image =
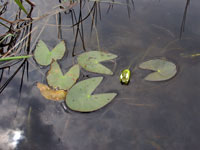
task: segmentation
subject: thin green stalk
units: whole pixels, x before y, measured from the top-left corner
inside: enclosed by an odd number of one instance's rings
[[[18,56],[8,57],[0,58],[0,61],[7,61],[11,60],[24,59],[32,57],[32,55],[29,55],[25,56]]]

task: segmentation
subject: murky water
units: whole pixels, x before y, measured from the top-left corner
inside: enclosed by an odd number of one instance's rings
[[[103,82],[95,92],[117,92],[118,96],[108,105],[101,110],[91,113],[77,113],[73,112],[67,113],[63,110],[59,102],[55,102],[49,101],[43,98],[36,86],[36,82],[41,82],[46,83],[45,74],[48,68],[39,69],[33,59],[30,59],[29,70],[29,79],[24,79],[22,91],[20,97],[19,90],[21,75],[19,72],[1,94],[0,111],[0,128],[5,129],[10,128],[14,129],[19,128],[24,131],[25,139],[21,141],[17,148],[20,150],[58,150],[64,149],[71,150],[108,150],[112,149],[117,150],[195,150],[199,148],[200,131],[200,127],[199,111],[200,103],[199,99],[200,95],[199,91],[200,83],[199,77],[200,73],[200,57],[191,57],[192,54],[200,53],[200,15],[199,11],[200,5],[200,0],[189,1],[185,0],[134,0],[134,7],[130,5],[130,11],[127,10],[127,5],[115,4],[108,11],[109,3],[101,3],[101,17],[98,9],[98,17],[96,27],[91,31],[91,15],[83,22],[84,44],[86,50],[98,50],[99,46],[102,50],[117,54],[116,67],[113,76],[104,76]],[[137,64],[153,58],[166,58],[175,63],[178,67],[178,73],[173,79],[163,82],[147,82],[144,79],[148,72],[137,68]],[[61,12],[61,36],[66,41],[68,49],[68,53],[60,63],[64,73],[73,63],[72,53],[76,30],[76,26],[74,29],[74,34],[72,29],[67,26],[71,24],[71,17]],[[58,28],[55,26],[57,17],[53,16],[49,20],[47,25],[39,38],[45,41],[52,49],[60,40],[58,37]],[[38,5],[33,12],[33,16],[37,16],[38,12],[42,14],[59,4],[55,2],[47,3],[44,1],[34,2]],[[120,84],[119,79],[120,72],[129,66],[131,64],[131,71],[136,67],[132,74],[130,84],[126,86]],[[33,27],[39,27],[33,36],[33,44],[46,19],[35,23]],[[75,54],[80,54],[84,48],[79,35],[75,49]],[[89,6],[87,2],[82,9],[83,16],[86,16],[93,3],[92,1]],[[74,8],[78,18],[79,12],[79,3]],[[112,69],[114,65],[111,62],[106,64]],[[6,75],[4,79],[8,78],[10,74],[6,71]],[[126,4],[124,0],[119,2]],[[97,36],[99,41],[98,47]]]

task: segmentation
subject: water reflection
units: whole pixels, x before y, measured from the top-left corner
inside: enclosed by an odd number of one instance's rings
[[[72,22],[72,26],[73,30],[75,36],[74,41],[72,53],[72,56],[75,56],[75,49],[77,42],[77,41],[79,37],[82,43],[83,50],[86,51],[86,49],[84,37],[84,27],[83,23],[89,19],[91,23],[90,28],[90,33],[92,33],[93,29],[97,27],[96,26],[99,18],[100,21],[101,19],[101,3],[105,1],[100,1],[88,2],[84,0],[82,0],[79,3],[78,5],[76,0],[67,5],[70,7],[69,12],[65,14],[67,15],[70,14]],[[104,2],[108,4],[107,14],[110,10],[110,9],[114,7],[114,4],[118,4],[115,0],[111,0],[113,1],[106,1]],[[129,18],[130,16],[130,12],[131,10],[130,3],[132,3],[134,9],[134,1],[132,0],[126,0],[126,2],[128,13]],[[58,31],[59,38],[62,37],[61,20],[61,15],[59,12],[59,20]],[[74,6],[79,5],[78,10],[77,12],[74,8]],[[122,3],[118,3],[120,4],[124,4]],[[61,2],[61,0],[58,1]],[[86,12],[88,13],[85,13]]]
[[[190,0],[187,0],[186,3],[184,11],[184,15],[183,16],[181,25],[180,30],[180,38],[181,38],[183,33],[185,29],[185,25],[187,13],[190,2]]]
[[[19,143],[22,139],[24,139],[23,133],[24,132],[18,129],[15,130],[11,129],[5,129],[7,130],[0,129],[0,139],[1,137],[0,144],[0,149],[5,150],[12,150],[16,149]]]

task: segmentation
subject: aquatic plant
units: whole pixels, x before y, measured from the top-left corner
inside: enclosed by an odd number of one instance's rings
[[[26,9],[24,7],[20,0],[14,0],[17,5],[18,5],[20,9],[22,9],[24,13],[28,15],[28,13]]]
[[[120,75],[120,80],[121,84],[123,84],[128,85],[130,81],[131,71],[128,69],[124,69]]]
[[[101,64],[99,63],[101,62],[114,59],[118,56],[110,53],[107,53],[99,51],[89,51],[91,52],[87,52],[80,54],[82,55],[79,55],[77,59],[79,64],[81,64],[79,65],[85,69],[85,70],[96,73],[111,75],[114,73],[109,69]]]
[[[38,89],[39,89],[41,94],[47,99],[57,101],[65,99],[67,92],[68,91],[62,90],[57,90],[53,89],[46,85],[38,82],[37,85]]]
[[[59,65],[56,60],[62,58],[66,50],[65,45],[63,41],[58,44],[52,51],[49,51],[45,43],[40,40],[36,48],[34,53],[34,57],[37,63],[41,65],[46,66],[51,63],[51,67],[47,74],[47,82],[49,86],[39,83],[37,85],[41,93],[46,99],[53,100],[62,100],[66,97],[65,103],[71,110],[83,112],[89,112],[97,110],[103,107],[109,103],[117,94],[115,93],[104,93],[92,95],[92,93],[102,81],[104,77],[96,77],[81,81],[77,83],[75,82],[78,80],[80,73],[80,66],[86,70],[95,73],[105,74],[112,75],[113,73],[111,70],[99,63],[103,61],[115,59],[118,56],[113,54],[99,51],[95,51],[85,52],[81,54],[77,57],[78,63],[72,66],[67,73],[63,75],[62,71]]]
[[[66,51],[65,43],[62,41],[51,50],[49,50],[47,46],[44,42],[40,40],[34,52],[34,58],[38,64],[43,66],[47,66],[51,65],[46,77],[48,85],[46,85],[39,83],[37,85],[41,93],[46,99],[55,100],[61,100],[66,98],[66,103],[70,109],[77,111],[87,112],[96,110],[101,108],[110,102],[116,95],[116,93],[107,93],[95,95],[92,95],[92,93],[97,87],[103,79],[102,77],[91,78],[77,83],[80,73],[80,68],[84,69],[89,72],[110,75],[114,74],[110,69],[101,64],[101,62],[110,60],[115,59],[117,55],[101,51],[93,51],[85,52],[76,57],[78,64],[73,65],[66,73],[63,73],[58,61],[63,58]],[[167,80],[173,77],[177,73],[176,67],[173,63],[167,62],[162,62],[165,60],[157,61],[157,65],[161,64],[157,68],[153,63],[151,67],[144,67],[145,62],[141,64],[139,68],[156,71],[147,76],[144,80],[153,81],[162,81]],[[92,21],[91,30],[95,24],[95,17],[98,9],[100,10],[100,6],[98,4],[99,1],[95,1],[93,6],[86,17],[79,16],[75,23],[72,16],[72,28],[77,27],[76,35],[72,54],[74,57],[74,50],[76,43],[78,34],[80,34],[81,40],[83,45],[83,49],[85,50],[83,34],[82,22],[91,14],[93,14]],[[28,45],[27,55],[23,55],[16,53],[11,54],[13,50],[17,45],[17,44],[12,47],[10,47],[7,53],[0,58],[0,61],[17,60],[25,59],[31,57],[30,52],[30,48]],[[69,10],[74,13],[71,9],[76,4],[75,1],[67,1],[63,0],[65,3],[61,3],[65,6],[61,8],[65,10],[60,10],[56,12],[50,13],[43,15],[44,16],[55,14]],[[43,17],[32,18],[28,15],[32,12],[27,13],[27,11],[22,4],[20,0],[14,0],[18,5],[27,15],[27,18],[23,21],[32,25],[32,21],[38,20]],[[18,29],[18,30],[10,32],[0,37],[0,44],[4,44],[8,38],[16,39],[18,33],[22,29]],[[130,76],[131,72],[129,68],[122,71],[120,78],[120,82],[127,85],[130,81]],[[19,19],[14,21],[6,21],[12,25],[20,22],[22,20]],[[22,43],[23,40],[30,35],[32,31],[32,26],[29,31],[26,35],[20,42]],[[24,70],[29,66],[25,67],[26,61],[19,67],[23,66],[23,70],[22,77],[24,74]],[[80,9],[82,8],[82,1],[79,1]],[[117,3],[114,1],[108,3],[111,5]],[[129,1],[127,1],[127,6],[129,9]],[[99,45],[98,37],[97,35],[97,42]],[[30,1],[26,0],[26,2],[31,3]],[[22,79],[21,84],[22,86],[23,81]],[[100,50],[100,46],[98,45],[98,46]],[[153,66],[155,68],[150,68]],[[17,71],[21,70],[19,68]],[[30,44],[30,41],[27,42]],[[149,61],[152,63],[153,61]]]
[[[89,112],[97,110],[103,107],[113,100],[113,98],[118,94],[114,93],[104,93],[92,95],[93,92],[103,79],[103,77],[92,77],[94,78],[87,79],[77,83],[77,84],[70,89],[67,95],[66,99],[66,103],[69,108],[75,111],[85,112]]]
[[[80,73],[80,68],[78,64],[75,65],[70,68],[68,72],[64,75],[63,74],[57,62],[56,61],[51,64],[51,67],[47,74],[47,79],[48,85],[54,88],[54,89],[58,89],[69,90],[76,82],[79,77]]]
[[[46,44],[41,40],[40,40],[37,45],[37,47],[34,53],[34,58],[35,58],[37,63],[44,66],[50,65],[53,60],[58,60],[63,58],[61,57],[63,57],[66,50],[65,44],[64,41],[62,41],[57,45],[56,46],[52,51],[49,51],[49,50]]]
[[[164,81],[170,79],[176,75],[177,71],[176,65],[173,63],[166,60],[158,59],[153,59],[155,60],[150,60],[142,63],[138,66],[142,69],[151,70],[155,72],[151,73],[145,77],[145,80],[150,81]]]
[[[93,51],[85,52],[77,56],[77,62],[79,63],[72,66],[67,73],[63,74],[61,68],[56,60],[62,59],[65,53],[66,49],[64,41],[62,41],[50,52],[45,43],[41,39],[37,45],[34,53],[34,57],[37,63],[44,66],[51,64],[51,66],[47,74],[47,80],[48,86],[40,83],[36,84],[42,95],[47,99],[56,101],[65,99],[65,103],[71,110],[83,112],[89,112],[97,110],[103,107],[113,100],[113,98],[118,94],[114,93],[104,93],[92,95],[93,92],[101,82],[103,79],[103,77],[95,77],[84,80],[76,83],[79,78],[80,74],[80,66],[87,71],[95,73],[111,75],[114,73],[109,69],[100,63],[101,62],[111,60],[117,58],[117,55],[101,51]],[[142,63],[138,66],[142,69],[150,70],[155,71],[144,78],[149,81],[162,81],[167,80],[173,77],[177,73],[176,65],[171,62],[161,59],[154,59]],[[130,73],[131,73],[129,69],[125,69],[120,76],[120,82],[123,84],[128,84],[130,80]]]
[[[32,55],[27,55],[25,56],[16,56],[8,57],[4,57],[0,58],[0,61],[6,61],[13,60],[24,59],[32,57]]]

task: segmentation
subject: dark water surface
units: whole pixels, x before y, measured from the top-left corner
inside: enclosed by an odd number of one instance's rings
[[[116,4],[108,11],[109,3],[101,3],[101,21],[98,16],[97,29],[100,46],[102,50],[114,53],[119,56],[116,61],[116,68],[113,76],[105,76],[103,81],[96,91],[96,93],[105,92],[117,92],[118,96],[108,105],[101,110],[91,113],[78,113],[74,112],[66,113],[61,107],[60,103],[49,101],[42,97],[36,86],[36,82],[46,83],[45,76],[41,72],[45,74],[48,68],[41,69],[38,71],[36,63],[32,60],[33,65],[30,64],[29,77],[28,82],[25,78],[21,95],[19,93],[20,77],[20,73],[14,78],[1,95],[0,108],[0,127],[4,129],[9,128],[19,128],[25,131],[25,138],[18,146],[18,150],[131,150],[198,150],[200,146],[199,140],[200,138],[200,91],[200,57],[189,57],[193,54],[200,53],[200,0],[194,0],[190,1],[184,0],[134,0],[135,9],[131,4],[129,16],[126,5]],[[178,73],[173,79],[163,82],[147,82],[144,79],[148,72],[136,68],[132,74],[130,84],[126,86],[120,84],[119,79],[120,72],[132,63],[131,70],[140,63],[153,58],[166,58],[176,64],[178,68]],[[74,41],[73,29],[63,26],[62,29],[62,38],[66,41],[68,49],[68,54],[60,63],[64,73],[73,63],[73,58],[71,57]],[[91,34],[91,17],[84,21],[84,37],[86,50],[98,50],[97,37],[94,27]],[[39,38],[45,41],[51,49],[59,42],[57,28],[56,26],[47,25]],[[34,10],[35,17],[38,12],[43,13],[59,3],[46,3],[46,1],[37,1],[38,6]],[[71,23],[71,17],[62,13],[61,15],[62,25],[70,25]],[[77,43],[75,50],[77,54],[83,52],[83,46],[79,37]],[[49,19],[48,24],[56,24],[56,17],[54,16]],[[45,19],[33,25],[41,29]],[[83,9],[83,15],[88,14],[88,2]],[[74,8],[77,14],[79,8],[77,4]],[[113,67],[112,63],[108,63],[107,66]],[[185,5],[189,2],[188,6]]]

